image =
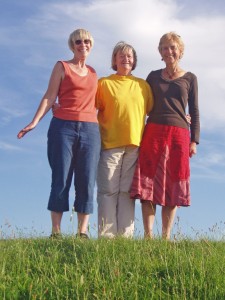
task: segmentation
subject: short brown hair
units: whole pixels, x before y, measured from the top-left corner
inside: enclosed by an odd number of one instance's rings
[[[137,63],[137,55],[135,50],[132,46],[128,44],[123,41],[121,41],[117,43],[114,48],[112,54],[111,62],[111,66],[113,70],[117,71],[117,66],[115,62],[115,60],[116,56],[119,51],[124,52],[131,49],[133,53],[134,61],[134,63],[132,69],[133,71],[136,67]]]

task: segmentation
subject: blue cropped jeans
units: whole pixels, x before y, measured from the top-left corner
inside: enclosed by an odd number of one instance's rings
[[[73,175],[74,175],[75,198],[74,205],[75,212],[87,214],[93,213],[93,203],[94,189],[96,178],[96,174],[100,151],[100,140],[99,127],[97,123],[90,122],[70,121],[58,119],[53,116],[48,132],[48,158],[52,173],[52,178],[51,189],[48,206],[48,210],[56,212],[63,212],[69,210],[69,191],[71,186]]]

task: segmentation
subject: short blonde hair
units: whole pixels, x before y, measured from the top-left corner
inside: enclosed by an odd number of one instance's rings
[[[89,39],[90,41],[91,46],[92,48],[94,44],[94,40],[92,36],[89,31],[88,31],[84,29],[77,29],[75,30],[71,33],[69,37],[68,42],[69,47],[72,52],[74,51],[74,44],[76,40],[81,39]]]
[[[123,53],[127,51],[128,50],[132,50],[134,59],[134,63],[132,69],[133,71],[136,67],[137,63],[137,55],[135,50],[132,46],[128,44],[123,41],[121,41],[117,43],[113,50],[112,55],[111,62],[111,66],[114,71],[117,71],[116,58],[117,53],[120,51]]]
[[[167,42],[169,41],[173,41],[177,43],[180,51],[181,52],[180,57],[181,59],[184,53],[184,44],[180,36],[181,35],[179,35],[174,32],[170,32],[165,34],[160,38],[158,49],[161,55],[162,45],[162,44]]]

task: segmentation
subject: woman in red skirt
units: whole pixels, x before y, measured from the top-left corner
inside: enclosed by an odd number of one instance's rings
[[[196,146],[199,142],[200,125],[199,120],[198,95],[197,77],[192,73],[184,70],[180,67],[179,62],[183,55],[184,49],[184,44],[180,36],[173,32],[162,35],[159,44],[158,49],[161,56],[166,65],[164,69],[153,71],[148,75],[147,80],[152,89],[155,101],[153,109],[149,115],[141,144],[139,158],[134,177],[131,189],[131,197],[134,199],[141,199],[143,220],[145,237],[152,237],[156,209],[156,205],[162,206],[162,237],[165,239],[170,239],[171,230],[177,207],[190,205],[190,171],[189,158],[197,152]],[[186,117],[186,108],[187,106],[191,117],[191,122],[190,127]]]

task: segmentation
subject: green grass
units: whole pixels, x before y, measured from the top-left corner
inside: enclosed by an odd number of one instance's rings
[[[175,242],[167,242],[159,239],[151,240],[129,240],[120,238],[112,240],[101,239],[97,240],[79,240],[72,237],[66,237],[59,240],[53,240],[46,238],[0,240],[0,299],[102,299],[116,299],[141,299],[169,299],[178,300],[190,299],[225,300],[225,241],[200,240],[196,241],[186,239]]]

